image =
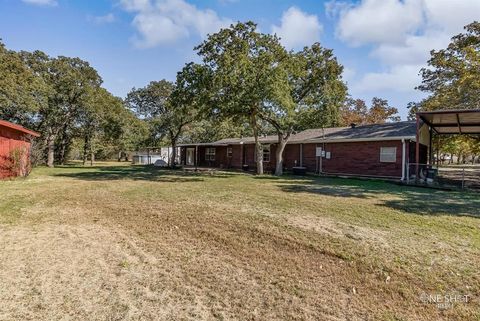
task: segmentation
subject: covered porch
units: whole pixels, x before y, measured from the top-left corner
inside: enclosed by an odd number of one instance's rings
[[[228,166],[228,156],[229,148],[228,144],[217,143],[201,143],[183,144],[179,145],[180,149],[180,164],[186,168],[198,170],[204,168],[220,168]]]

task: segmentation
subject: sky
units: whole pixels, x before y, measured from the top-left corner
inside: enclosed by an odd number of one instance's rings
[[[277,34],[287,49],[298,50],[317,41],[327,48],[331,48],[344,68],[343,78],[347,82],[350,96],[370,101],[374,97],[386,98],[391,105],[398,108],[402,118],[406,119],[408,102],[421,100],[426,94],[414,89],[420,83],[419,70],[427,64],[430,50],[445,48],[453,36],[463,31],[463,26],[480,18],[480,0],[302,0],[105,0],[0,0],[0,37],[10,50],[41,50],[52,56],[72,56],[87,60],[102,75],[104,87],[117,96],[124,97],[134,87],[143,87],[151,81],[163,79],[174,80],[177,72],[187,62],[200,60],[193,49],[209,34],[238,21],[255,21],[261,32]]]

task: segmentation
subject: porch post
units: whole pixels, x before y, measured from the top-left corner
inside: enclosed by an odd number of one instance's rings
[[[199,170],[198,169],[198,145],[195,145],[195,159],[194,157],[195,171]]]
[[[406,176],[406,167],[405,169],[406,163],[406,143],[405,139],[402,139],[402,176],[401,180],[404,181]]]
[[[437,135],[436,145],[437,157],[437,164],[436,162],[437,167],[441,164],[439,163],[440,157],[440,135]]]
[[[419,150],[420,149],[419,144],[419,127],[420,121],[419,116],[420,115],[416,114],[416,156],[415,160],[416,164],[415,165],[416,181],[418,181],[419,177],[419,163],[420,159]]]
[[[430,166],[433,165],[433,154],[432,137],[433,132],[432,127],[429,127],[429,164]]]
[[[241,169],[243,169],[243,165],[245,165],[245,157],[244,146],[243,142],[240,142],[240,154],[241,162],[240,166],[241,164]]]

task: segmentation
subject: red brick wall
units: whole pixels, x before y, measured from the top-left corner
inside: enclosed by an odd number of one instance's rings
[[[255,144],[245,144],[243,145],[245,156],[245,164],[249,166],[249,169],[256,169],[255,150]],[[272,144],[270,146],[270,161],[268,162],[263,162],[264,170],[266,172],[272,172],[275,168],[276,160],[276,156],[275,154],[276,146]]]
[[[206,148],[210,148],[207,146],[200,146],[199,145],[196,158],[198,154],[198,166],[208,167],[229,168],[236,167],[241,168],[241,159],[240,146],[236,145],[238,146],[233,146],[233,155],[231,158],[227,157],[227,146],[215,146],[215,161],[206,160]],[[186,152],[187,148],[196,148],[193,146],[189,147],[181,147],[181,164],[184,165],[186,164]]]
[[[241,145],[231,145],[230,148],[232,148],[232,157],[228,159],[228,162],[229,168],[242,168],[243,162],[243,146]]]
[[[287,144],[284,151],[284,168],[288,170],[290,170],[295,166],[300,166],[300,144]]]
[[[325,144],[325,151],[331,153],[331,159],[322,158],[322,172],[329,174],[345,174],[367,176],[401,177],[402,173],[402,141],[380,141],[378,142],[360,142],[338,143],[331,143]],[[314,171],[319,162],[315,156],[315,151],[317,144],[305,144],[304,147],[305,158],[304,163],[307,167],[307,171]],[[381,147],[397,147],[396,162],[390,163],[380,162],[380,151]],[[317,145],[322,148],[322,143]]]
[[[407,155],[409,155],[409,162],[413,164],[417,163],[416,162],[416,144],[415,142],[411,142],[408,144],[408,148],[409,152],[407,152]],[[424,145],[420,144],[419,148],[420,150],[420,164],[426,164],[428,160],[428,147]]]
[[[316,153],[316,148],[317,144],[303,144],[303,166],[306,167],[307,171],[310,172],[316,172],[317,166],[317,158],[315,157]]]
[[[24,176],[30,171],[30,142],[23,133],[17,131],[6,127],[0,127],[0,178],[10,177],[19,175]],[[16,152],[21,158],[18,160],[21,164],[16,168],[17,172],[13,171],[12,165],[13,161],[11,155]]]
[[[322,158],[322,168],[324,173],[333,174],[392,177],[396,177],[400,178],[402,174],[402,141],[396,141],[361,142],[339,143],[331,143],[325,144],[325,151],[331,153],[331,159]],[[255,144],[246,144],[244,145],[232,145],[233,153],[231,158],[227,158],[227,147],[216,147],[216,155],[215,162],[209,162],[205,160],[205,147],[199,147],[199,166],[205,166],[227,168],[234,168],[241,169],[244,162],[252,170],[256,169],[255,156]],[[307,169],[308,172],[316,172],[319,166],[319,161],[315,155],[317,146],[321,148],[323,144],[303,144],[303,164]],[[284,164],[286,169],[290,170],[295,164],[300,165],[300,144],[288,144],[285,149],[284,156]],[[392,163],[388,163],[380,162],[380,147],[397,147],[396,162]],[[272,144],[271,149],[270,162],[264,162],[264,168],[266,172],[270,172],[274,171],[276,162],[275,152],[276,146]],[[407,155],[409,155],[410,162],[414,162],[414,150],[415,144],[412,143],[407,146]],[[426,157],[427,147],[421,144],[421,162],[426,162]],[[185,148],[182,148],[182,161],[185,162]],[[245,156],[245,162],[242,161]]]

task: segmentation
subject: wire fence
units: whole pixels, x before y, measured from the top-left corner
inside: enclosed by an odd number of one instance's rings
[[[425,164],[418,164],[418,178],[417,175],[417,163],[411,163],[408,167],[406,176],[408,183],[413,184],[432,186],[437,187],[468,189],[480,191],[480,165],[466,165],[468,164],[442,166]]]

